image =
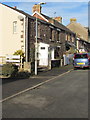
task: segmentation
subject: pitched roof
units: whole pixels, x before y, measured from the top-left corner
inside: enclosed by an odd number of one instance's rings
[[[88,39],[88,29],[87,29],[79,23],[75,22],[72,22],[66,26],[78,35],[81,36],[79,37],[87,41]]]
[[[1,4],[14,10],[20,13],[21,13],[29,18],[33,19],[34,20],[37,18],[35,17],[34,17],[27,13],[23,11],[13,7],[11,7],[5,4],[1,3],[0,4]],[[40,22],[46,23],[48,23],[42,20],[38,19]]]
[[[42,15],[48,20],[52,19],[53,20],[54,20],[54,24],[57,28],[58,27],[63,30],[67,32],[75,34],[74,32],[73,32],[61,23],[58,22],[58,21],[52,18],[41,13],[41,15]]]
[[[42,20],[46,20],[44,21],[49,22],[44,16],[36,11],[31,15],[34,16],[36,14],[42,18]]]
[[[70,33],[75,34],[74,32],[73,32],[65,26],[57,21],[55,20],[54,19],[55,24],[53,24],[53,26],[61,29],[65,31]],[[18,12],[23,14],[29,18],[34,19],[35,21],[36,18],[25,12],[16,8],[8,6],[8,5],[1,3],[0,4],[1,4],[14,10]],[[49,20],[53,18],[50,18],[50,17],[43,14],[40,14],[44,17],[45,17],[45,19]],[[43,20],[39,19],[37,19],[41,22],[47,24],[52,25],[52,24]]]
[[[26,17],[34,18],[32,16],[25,12],[16,8],[12,7],[2,3],[0,3],[1,4],[7,7],[11,8],[11,9],[23,14],[24,15],[28,16]]]
[[[46,16],[46,15],[41,13],[41,15],[45,17],[45,18],[49,20],[50,19],[52,19],[48,16]]]

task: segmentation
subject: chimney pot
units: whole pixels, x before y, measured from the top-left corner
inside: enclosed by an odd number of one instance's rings
[[[17,6],[12,7],[16,9],[17,9]]]
[[[62,23],[62,17],[58,16],[60,17],[55,17],[54,19],[61,23]]]
[[[70,21],[70,23],[75,22],[78,20],[75,18],[71,18]]]

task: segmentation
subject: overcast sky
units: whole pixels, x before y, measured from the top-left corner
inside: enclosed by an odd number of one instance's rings
[[[43,2],[47,2],[46,3],[45,5],[42,5],[42,13],[48,16],[53,17],[61,16],[63,19],[63,23],[64,25],[68,25],[70,22],[70,18],[76,18],[78,23],[80,23],[84,26],[88,26],[88,0],[73,0],[73,2],[70,1],[72,0],[42,0]],[[38,0],[38,2],[34,2],[37,0],[33,0],[33,3],[32,0],[23,0],[23,3],[22,0],[11,0],[14,2],[10,2],[10,0],[3,0],[0,2],[4,2],[4,4],[6,4],[13,7],[13,6],[17,6],[17,8],[22,10],[30,14],[31,16],[32,14],[32,9],[33,5],[38,3],[41,2],[41,0]],[[16,1],[18,2],[15,2]]]

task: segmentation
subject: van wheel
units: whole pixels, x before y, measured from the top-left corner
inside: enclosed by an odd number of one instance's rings
[[[77,70],[76,66],[75,68],[74,66],[74,70]]]

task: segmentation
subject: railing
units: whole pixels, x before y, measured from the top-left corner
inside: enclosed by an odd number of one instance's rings
[[[8,55],[6,56],[0,56],[0,65],[2,66],[4,64],[8,63],[12,63],[20,67],[22,67],[23,63],[22,59],[24,58],[19,56],[21,55]]]
[[[13,63],[17,65],[18,66],[22,65],[21,64],[21,60],[22,62],[20,55],[7,55],[6,58],[6,63]]]

